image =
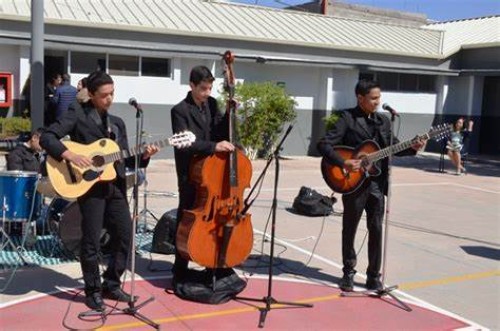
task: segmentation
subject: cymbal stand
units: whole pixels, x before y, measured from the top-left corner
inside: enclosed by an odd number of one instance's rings
[[[142,226],[139,226],[138,231],[144,233],[149,231],[148,226],[147,219],[149,214],[156,221],[158,221],[158,219],[151,210],[148,209],[147,204],[148,194],[149,196],[148,186],[147,171],[145,167],[143,170],[144,175],[143,190],[143,208],[139,213],[139,220],[143,219],[142,220]]]

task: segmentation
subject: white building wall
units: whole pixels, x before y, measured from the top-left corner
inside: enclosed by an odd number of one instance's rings
[[[328,110],[338,110],[355,107],[356,103],[356,99],[354,90],[357,82],[359,74],[358,70],[348,69],[334,69],[332,72],[333,80],[333,84],[331,93],[332,97],[332,109]]]
[[[387,103],[401,113],[414,114],[434,114],[436,110],[437,97],[437,93],[413,93],[393,92],[383,91],[382,89],[381,104]]]
[[[2,50],[0,53],[0,72],[5,73],[9,73],[13,75],[12,80],[11,86],[9,88],[13,93],[12,95],[13,99],[17,99],[19,96],[19,91],[17,87],[20,83],[19,82],[19,74],[20,64],[19,59],[20,55],[18,46],[2,45]],[[7,113],[11,114],[12,110],[12,106]]]

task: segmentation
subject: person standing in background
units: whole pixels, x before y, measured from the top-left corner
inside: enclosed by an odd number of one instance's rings
[[[62,83],[58,87],[55,92],[54,96],[53,101],[56,105],[56,120],[61,118],[62,114],[67,111],[70,104],[76,101],[77,92],[77,88],[70,84],[70,76],[67,74],[62,74]]]

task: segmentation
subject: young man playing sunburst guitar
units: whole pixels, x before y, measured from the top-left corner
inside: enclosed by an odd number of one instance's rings
[[[356,272],[355,268],[357,260],[354,244],[355,234],[364,209],[366,211],[368,235],[368,262],[366,287],[370,290],[380,290],[384,287],[380,280],[381,257],[382,251],[382,223],[384,215],[384,206],[388,180],[387,176],[388,162],[384,158],[381,165],[381,172],[379,176],[367,178],[360,187],[343,194],[342,200],[344,209],[342,231],[343,276],[338,285],[344,291],[352,291],[354,284],[353,279]],[[339,112],[339,118],[332,129],[318,143],[317,147],[326,162],[343,170],[345,176],[356,176],[363,171],[363,161],[357,158],[345,159],[333,147],[342,146],[356,148],[368,139],[374,141],[382,148],[387,147],[390,142],[391,131],[389,118],[376,112],[380,103],[381,91],[379,84],[373,81],[362,80],[357,83],[355,90],[357,101],[357,107]],[[399,156],[413,155],[424,145],[424,141],[417,140],[407,149],[395,154]],[[393,137],[393,144],[398,143],[397,137]]]
[[[121,289],[121,277],[127,266],[127,259],[130,248],[130,239],[132,227],[132,222],[127,200],[126,190],[125,167],[134,168],[135,164],[135,156],[130,156],[122,161],[117,161],[112,165],[116,171],[116,181],[99,181],[77,199],[82,215],[82,233],[80,259],[84,282],[85,302],[88,307],[94,310],[103,311],[104,307],[103,297],[123,302],[129,302],[133,299]],[[109,75],[101,71],[97,71],[89,74],[87,86],[90,100],[82,104],[74,102],[59,120],[50,126],[42,136],[40,142],[50,156],[61,163],[67,163],[82,169],[87,169],[93,165],[93,158],[78,151],[69,150],[59,139],[67,135],[71,136],[72,142],[88,145],[99,140],[105,149],[103,138],[113,139],[121,150],[128,150],[127,132],[122,118],[108,114],[114,98],[114,82]],[[103,275],[104,282],[101,284],[99,268],[100,240],[101,232],[105,224],[110,235],[111,253],[107,269]],[[140,158],[140,167],[145,167],[149,162],[149,158],[157,152],[158,148],[153,145],[148,145]],[[90,169],[85,173],[92,174]]]

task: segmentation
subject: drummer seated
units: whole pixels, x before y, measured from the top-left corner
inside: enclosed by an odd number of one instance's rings
[[[31,133],[27,141],[15,147],[6,157],[7,169],[8,170],[30,171],[39,172],[40,168],[40,154],[43,150],[39,143],[40,137],[45,130],[42,128],[38,128]]]

